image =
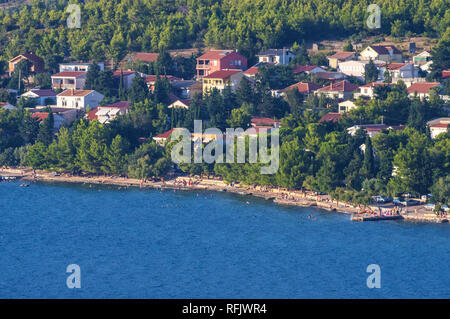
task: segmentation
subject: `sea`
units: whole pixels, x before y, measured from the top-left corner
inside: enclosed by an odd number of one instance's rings
[[[157,190],[62,183],[35,183],[23,188],[23,181],[0,183],[0,298],[170,298],[192,299],[203,298],[308,298],[450,298],[450,225],[418,223],[399,221],[352,222],[349,215],[312,208],[288,207],[251,196],[204,191]]]

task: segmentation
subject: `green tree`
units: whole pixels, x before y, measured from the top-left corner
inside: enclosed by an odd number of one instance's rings
[[[377,81],[378,77],[378,70],[371,58],[369,62],[365,67],[365,71],[364,76],[366,84],[367,83],[371,83]]]

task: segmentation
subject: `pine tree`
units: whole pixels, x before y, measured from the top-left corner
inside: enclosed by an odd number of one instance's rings
[[[40,127],[37,139],[38,141],[44,143],[42,144],[48,145],[52,143],[53,137],[54,119],[53,114],[50,109],[49,111],[48,109],[48,116],[45,118]]]
[[[371,139],[369,136],[366,137],[365,146],[363,164],[361,170],[361,175],[367,178],[368,179],[373,178],[375,174],[375,166],[373,153],[373,149]]]

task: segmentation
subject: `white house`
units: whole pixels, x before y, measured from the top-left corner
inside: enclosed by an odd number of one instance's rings
[[[367,97],[373,99],[375,96],[375,88],[377,87],[384,86],[388,86],[392,85],[388,83],[377,82],[373,82],[368,84],[363,85],[358,88],[358,92],[354,94],[355,99],[356,98],[361,97]]]
[[[365,124],[361,125],[356,125],[348,128],[347,130],[350,135],[354,136],[357,131],[361,128],[365,130],[370,138],[371,138],[385,130],[402,130],[406,127],[404,125],[392,126],[391,126],[384,124]]]
[[[422,99],[429,98],[431,93],[432,89],[436,89],[439,90],[440,86],[441,86],[439,82],[424,82],[420,83],[414,83],[410,86],[407,89],[408,93],[411,98],[415,96],[416,94],[422,101]]]
[[[280,64],[287,65],[294,58],[295,54],[289,50],[287,49],[269,49],[262,52],[261,52],[257,55],[259,60],[259,62],[264,62],[274,64]]]
[[[82,71],[64,71],[59,73],[58,73],[51,76],[52,82],[52,87],[55,89],[61,89],[65,90],[70,89],[83,89],[85,84],[86,78],[86,73],[88,72]]]
[[[354,109],[358,107],[355,103],[355,100],[348,100],[338,103],[339,113],[340,114],[348,112],[353,109]]]
[[[444,133],[449,131],[450,123],[450,117],[446,117],[442,118],[439,118],[426,122],[430,129],[432,139],[436,138],[439,134]]]
[[[415,66],[418,66],[423,65],[430,61],[431,61],[432,56],[430,52],[426,51],[424,51],[419,54],[413,57],[413,62]]]
[[[382,77],[384,80],[384,75],[385,71],[389,72],[392,78],[392,81],[395,82],[398,80],[409,79],[417,78],[418,76],[418,68],[417,68],[411,63],[391,63],[384,66],[383,65],[382,72]]]
[[[95,114],[99,123],[106,124],[110,122],[115,119],[118,115],[123,115],[128,113],[130,107],[130,103],[127,101],[121,101],[111,104],[97,107],[97,111],[96,114]]]
[[[349,60],[351,61],[339,62],[338,65],[338,71],[348,76],[353,76],[361,80],[364,80],[365,69],[367,64],[370,62],[366,60]],[[385,63],[381,61],[373,61],[374,65],[376,66],[379,71],[379,77],[380,79],[381,75],[380,67]]]
[[[342,99],[348,99],[352,98],[353,94],[354,91],[358,89],[358,86],[346,80],[341,81],[333,83],[333,82],[329,85],[319,89],[314,92],[317,95],[323,94],[324,95],[331,98]]]
[[[401,51],[394,46],[390,45],[372,45],[365,48],[360,54],[360,58],[363,60],[379,60],[387,62],[402,62],[402,56]]]
[[[168,108],[178,108],[189,109],[190,105],[190,100],[188,99],[181,99],[177,98],[176,100],[175,98],[169,106],[168,104]]]
[[[77,62],[73,62],[69,63],[63,63],[59,64],[59,72],[70,71],[82,71],[87,72],[92,64],[91,63]],[[96,63],[99,67],[102,72],[104,69],[104,63]]]
[[[33,89],[21,95],[22,98],[32,99],[36,101],[36,105],[55,105],[56,103],[56,98],[57,94],[55,91],[47,89],[43,90],[39,89]]]
[[[96,108],[104,96],[101,94],[93,90],[77,90],[69,89],[57,95],[57,108],[70,108],[82,110],[86,110],[87,106],[91,108]]]

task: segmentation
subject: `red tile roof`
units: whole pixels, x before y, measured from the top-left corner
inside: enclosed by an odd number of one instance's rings
[[[318,89],[318,91],[323,92],[329,92],[327,91],[333,92],[337,91],[342,92],[352,92],[359,88],[358,87],[358,86],[346,80],[344,80],[339,82],[333,83],[325,87]]]
[[[338,52],[329,57],[330,58],[334,58],[339,60],[343,60],[349,58],[351,56],[357,54],[354,52]]]
[[[155,136],[154,138],[163,139],[167,139],[173,132],[176,128],[174,128],[170,130]]]
[[[318,67],[319,66],[313,65],[303,65],[305,66],[299,65],[301,66],[297,66],[293,71],[294,74],[296,74],[304,72],[308,72]]]
[[[292,89],[297,88],[300,93],[308,94],[321,88],[321,86],[317,84],[310,82],[299,82],[297,83],[292,85],[288,87],[283,90],[285,92]]]
[[[318,122],[320,123],[327,122],[338,122],[342,117],[343,116],[339,113],[330,112],[321,117]]]
[[[124,76],[128,76],[136,73],[136,71],[129,70],[123,71],[118,70],[118,71],[113,72],[113,77],[120,77],[122,73],[123,75]]]
[[[233,75],[237,73],[241,72],[241,70],[221,70],[212,73],[204,77],[204,79],[224,79],[228,78]]]
[[[76,77],[81,76],[87,73],[88,72],[82,71],[64,71],[52,75],[52,77]]]
[[[155,62],[157,59],[159,55],[158,53],[150,53],[138,52],[140,53],[136,53],[132,59],[133,62],[140,61],[146,62],[148,63]]]
[[[439,86],[441,84],[438,82],[422,82],[418,83],[414,83],[409,87],[407,89],[408,93],[410,93],[412,94],[416,92],[420,94],[421,93],[429,93],[430,90],[435,87]]]
[[[390,70],[396,70],[400,69],[404,66],[408,64],[409,63],[391,63],[387,65],[387,68]]]
[[[273,126],[277,123],[279,123],[282,121],[274,119],[265,117],[261,117],[263,118],[252,118],[250,122],[256,126]]]
[[[251,67],[247,70],[243,72],[244,74],[249,75],[255,75],[259,73],[259,68],[255,66]]]
[[[99,109],[95,108],[93,109],[86,114],[86,118],[89,120],[97,120],[98,118],[96,114],[98,110]]]
[[[200,60],[219,60],[226,56],[227,55],[233,51],[231,50],[210,50],[198,58]]]
[[[49,115],[49,113],[45,112],[36,112],[31,115],[31,117],[37,119],[39,121],[44,121]]]
[[[0,102],[0,108],[2,108],[6,106],[7,105],[12,105],[10,103],[6,102]]]
[[[450,70],[446,70],[442,71],[442,79],[445,79],[450,78]]]

